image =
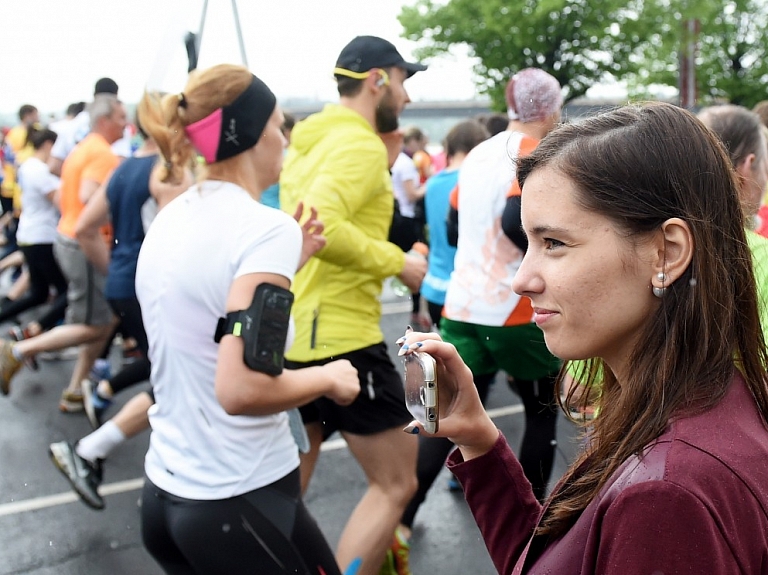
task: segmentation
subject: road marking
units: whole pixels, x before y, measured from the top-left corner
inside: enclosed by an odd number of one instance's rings
[[[8,503],[0,505],[0,516],[4,516],[46,508],[78,501],[79,497],[72,491],[64,493]],[[102,485],[99,489],[100,494],[104,496],[141,489],[144,483],[144,477]]]
[[[0,504],[0,517],[13,515],[75,502],[80,498],[71,491],[69,492]],[[144,477],[106,484],[99,487],[99,493],[104,496],[139,490],[143,487]],[[488,410],[488,414],[493,419],[521,413],[525,410],[522,405],[518,404]],[[343,438],[324,442],[320,450],[324,452],[333,451],[346,448],[346,443]]]
[[[409,299],[405,301],[400,301],[388,302],[382,303],[382,315],[390,315],[402,313],[411,312],[412,310],[412,303]]]

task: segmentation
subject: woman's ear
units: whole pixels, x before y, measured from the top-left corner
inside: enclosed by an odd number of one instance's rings
[[[694,246],[693,236],[687,223],[679,218],[670,218],[662,224],[657,244],[656,257],[654,264],[654,276],[653,283],[654,287],[667,287],[683,275],[692,261]],[[664,281],[660,283],[658,274],[664,274]]]

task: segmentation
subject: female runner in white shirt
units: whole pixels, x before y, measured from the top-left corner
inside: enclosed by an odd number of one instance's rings
[[[158,175],[164,181],[176,180],[197,151],[207,162],[207,176],[167,205],[157,216],[143,241],[135,284],[149,342],[155,405],[149,410],[152,432],[145,464],[146,480],[142,502],[142,527],[145,546],[166,572],[174,574],[339,574],[339,570],[324,537],[302,503],[299,484],[299,457],[285,411],[324,395],[346,406],[360,393],[357,372],[347,360],[274,376],[251,370],[244,363],[242,338],[225,334],[218,345],[213,339],[219,317],[250,307],[256,287],[264,282],[288,289],[297,267],[319,248],[314,210],[303,230],[307,240],[302,249],[302,229],[292,217],[257,202],[263,190],[278,180],[285,141],[280,129],[284,117],[268,87],[242,66],[221,65],[192,73],[183,93],[161,98],[146,93],[145,102],[164,122],[144,122],[144,127],[157,143],[163,156]]]

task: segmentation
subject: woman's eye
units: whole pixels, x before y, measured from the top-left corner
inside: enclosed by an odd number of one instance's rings
[[[553,250],[557,248],[565,246],[564,242],[551,238],[543,238],[544,244],[546,250]]]

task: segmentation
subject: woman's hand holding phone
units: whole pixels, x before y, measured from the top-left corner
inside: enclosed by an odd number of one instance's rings
[[[472,373],[463,361],[454,346],[445,342],[435,333],[406,332],[406,335],[397,342],[401,347],[399,356],[422,352],[428,354],[435,360],[438,395],[439,425],[434,436],[439,437],[447,437],[459,447],[465,460],[483,455],[491,449],[498,438],[498,430],[484,409],[474,384]],[[415,428],[422,432],[425,426],[415,421],[404,430],[411,433]]]

